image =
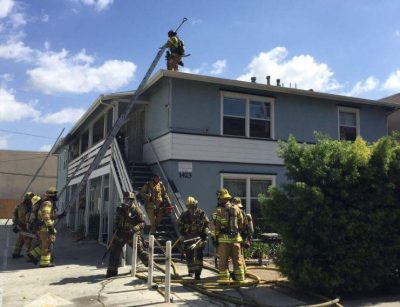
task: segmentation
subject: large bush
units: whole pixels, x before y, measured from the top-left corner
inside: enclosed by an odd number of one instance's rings
[[[359,137],[355,142],[338,141],[317,135],[317,143],[313,145],[299,144],[292,135],[287,142],[281,142],[278,154],[284,159],[288,183],[279,188],[269,189],[270,199],[262,198],[263,210],[267,221],[283,238],[284,246],[278,256],[277,262],[283,274],[298,285],[332,294],[374,290],[400,284],[400,146],[394,136],[385,137],[370,146]]]

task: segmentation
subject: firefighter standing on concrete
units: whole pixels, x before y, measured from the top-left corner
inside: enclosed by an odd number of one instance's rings
[[[251,245],[252,237],[254,233],[254,228],[251,214],[250,213],[246,214],[245,208],[243,206],[240,198],[235,196],[232,200],[232,204],[238,207],[241,213],[243,220],[243,226],[240,232],[243,240],[241,244],[241,251],[242,259],[245,271],[246,271],[246,266],[244,256],[244,249],[248,249]]]
[[[46,192],[45,197],[40,205],[37,213],[38,225],[38,231],[40,254],[40,267],[51,267],[55,265],[52,263],[51,258],[52,249],[56,239],[56,230],[54,226],[54,222],[57,217],[56,212],[57,193],[58,193],[55,187],[50,187]]]
[[[12,219],[13,223],[13,230],[16,234],[16,240],[13,252],[12,253],[12,258],[17,258],[22,257],[21,252],[23,246],[25,246],[27,252],[30,250],[31,239],[23,235],[21,232],[27,232],[27,217],[32,209],[32,198],[34,197],[34,193],[30,192],[27,192],[24,197],[24,201],[16,206],[14,210]]]
[[[183,42],[178,38],[177,33],[172,30],[171,29],[168,33],[169,38],[167,42],[164,46],[164,47],[169,48],[169,52],[168,50],[166,57],[167,63],[167,69],[169,70],[178,71],[178,67],[179,65],[183,66],[182,60],[182,56],[184,53],[184,49]]]
[[[155,233],[157,225],[161,222],[163,215],[163,210],[167,207],[171,206],[169,197],[168,196],[164,184],[160,180],[160,176],[156,174],[152,174],[152,180],[146,183],[141,189],[140,194],[145,201],[145,206],[148,217],[151,223],[150,233]]]
[[[216,245],[219,258],[219,274],[218,283],[230,283],[229,260],[231,256],[233,264],[235,280],[240,282],[245,280],[244,272],[244,268],[241,253],[241,244],[243,240],[239,230],[243,228],[243,217],[238,207],[231,204],[230,202],[231,196],[227,189],[221,189],[217,191],[218,206],[216,210],[213,214],[213,227],[211,233],[214,245]]]
[[[135,198],[133,192],[124,192],[124,199],[122,204],[117,209],[117,214],[115,224],[116,228],[110,247],[110,255],[106,278],[112,277],[117,275],[122,249],[125,244],[129,244],[132,248],[133,240],[133,233],[140,234],[144,227],[144,217],[142,212],[138,206],[134,202]],[[148,264],[148,254],[144,249],[143,243],[141,238],[139,235],[137,249],[138,255],[142,262],[147,266]]]
[[[199,281],[203,265],[203,251],[209,232],[209,220],[206,214],[202,209],[198,208],[198,202],[194,197],[190,196],[186,200],[186,205],[188,210],[182,213],[178,220],[179,231],[182,237],[182,241],[184,244],[184,248],[189,274],[190,275],[195,274],[195,279]]]

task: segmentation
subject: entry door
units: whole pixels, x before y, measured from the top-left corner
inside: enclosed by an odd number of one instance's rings
[[[143,149],[144,127],[144,111],[145,110],[141,109],[136,111],[132,114],[130,123],[128,131],[129,135],[129,162],[141,162],[142,160]]]

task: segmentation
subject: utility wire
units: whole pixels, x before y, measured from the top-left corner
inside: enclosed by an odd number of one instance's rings
[[[32,174],[17,173],[9,172],[1,172],[0,170],[0,174],[10,175],[21,176],[26,176],[31,177],[34,175]],[[54,179],[58,177],[56,176],[49,176],[41,175],[37,175],[37,177],[52,179]]]
[[[10,162],[21,161],[32,160],[39,159],[43,159],[43,156],[39,156],[41,157],[29,158],[18,159],[8,160],[0,160],[0,163],[5,162]]]
[[[27,133],[14,131],[4,129],[0,129],[0,131],[9,133],[22,135],[29,136],[37,137],[42,138],[54,140],[56,139],[55,137],[51,137],[39,135]]]

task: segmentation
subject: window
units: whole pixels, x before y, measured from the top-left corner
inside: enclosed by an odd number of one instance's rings
[[[104,137],[104,117],[102,116],[94,123],[93,128],[93,145],[101,141]]]
[[[355,141],[356,137],[360,135],[359,122],[359,110],[357,109],[342,107],[338,107],[339,129],[339,139],[344,140]]]
[[[79,138],[78,138],[73,142],[71,150],[70,160],[72,160],[79,156]]]
[[[110,132],[113,125],[113,108],[110,108],[107,113],[107,122],[106,133],[109,134],[109,132]]]
[[[250,101],[250,137],[267,138],[271,138],[271,131],[270,107],[270,103],[259,101]]]
[[[86,150],[88,149],[89,143],[89,130],[86,130],[81,136],[81,154]]]
[[[245,126],[246,120],[246,101],[243,99],[239,99],[224,97],[223,106],[224,111],[223,126],[223,134],[230,135],[245,136],[246,134]]]
[[[223,135],[242,136],[246,137],[263,138],[269,139],[274,137],[273,128],[273,98],[253,96],[224,92],[222,94],[222,117],[223,115],[221,132]]]
[[[264,194],[268,196],[268,189],[270,185],[275,186],[275,175],[263,175],[241,174],[221,174],[221,187],[227,188],[232,197],[240,197],[247,213],[251,213],[253,220],[254,226],[258,227],[259,231],[263,231],[268,230],[265,226],[264,220],[261,209],[261,205],[258,201],[258,194]]]

